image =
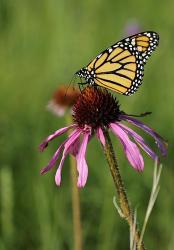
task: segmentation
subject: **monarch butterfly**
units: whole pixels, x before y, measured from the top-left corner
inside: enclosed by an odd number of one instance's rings
[[[144,66],[147,60],[151,54],[154,49],[158,46],[159,42],[159,36],[156,32],[150,31],[146,31],[126,38],[116,43],[105,50],[101,53],[92,61],[85,67],[74,74],[85,79],[85,83],[80,84],[87,84],[101,86],[105,88],[110,89],[124,95],[131,95],[135,93],[142,82],[143,76]]]

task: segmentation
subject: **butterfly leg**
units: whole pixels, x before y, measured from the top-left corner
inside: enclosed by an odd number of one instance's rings
[[[81,93],[83,90],[83,86],[87,84],[88,83],[84,83],[80,82],[82,83],[78,83],[80,91]]]

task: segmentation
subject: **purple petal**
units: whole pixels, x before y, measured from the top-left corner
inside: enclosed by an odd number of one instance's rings
[[[39,147],[42,152],[48,145],[48,141],[49,142],[54,139],[54,138],[59,136],[67,131],[72,128],[76,126],[74,123],[73,125],[71,125],[67,127],[62,128],[56,131],[52,134],[47,137]]]
[[[104,147],[105,145],[105,139],[102,129],[99,127],[96,132],[97,137],[102,144]]]
[[[74,143],[70,146],[69,150],[69,154],[70,153],[74,156],[76,156],[78,154],[80,146],[80,136],[79,136]]]
[[[54,100],[50,100],[47,105],[47,107],[46,107],[48,111],[50,111],[55,115],[59,117],[65,116],[64,115],[66,110],[65,106],[60,105],[55,102]]]
[[[158,156],[154,153],[156,152],[153,152],[151,148],[147,145],[142,137],[130,128],[128,128],[128,127],[124,125],[119,123],[119,125],[126,133],[134,138],[134,139],[138,144],[149,156],[155,160],[159,159],[158,158]]]
[[[59,154],[60,154],[63,147],[66,142],[65,140],[58,148],[53,156],[50,161],[49,164],[45,167],[41,169],[40,173],[43,174],[47,172],[53,168],[55,164],[55,163],[57,160],[59,156]]]
[[[136,170],[141,171],[142,171],[144,167],[144,163],[143,158],[136,144],[132,142],[122,128],[120,128],[117,124],[113,123],[111,123],[110,126],[112,130],[118,137],[124,148],[125,153],[130,163]]]
[[[80,188],[85,186],[87,180],[88,174],[88,168],[85,157],[86,153],[86,150],[90,135],[90,133],[85,133],[82,141],[81,146],[78,153],[76,157],[77,163],[77,169],[79,174],[78,178],[78,182],[77,183],[78,187],[80,187]]]
[[[163,138],[151,128],[146,125],[140,121],[134,118],[127,115],[121,115],[120,118],[129,122],[140,128],[150,135],[154,138],[157,144],[157,145],[161,152],[163,156],[166,156],[167,154],[167,144]]]
[[[68,140],[69,142],[69,139],[75,135],[76,135],[77,131],[78,130],[74,130],[69,136],[58,148],[51,159],[48,165],[42,169],[41,169],[40,173],[43,174],[47,172],[53,168],[61,152],[63,147],[67,142]]]
[[[59,166],[56,173],[55,178],[56,185],[60,186],[61,180],[61,175],[63,164],[67,154],[69,153],[69,150],[70,148],[80,135],[81,134],[81,130],[75,130],[69,137],[66,142],[64,146],[64,149],[61,161],[60,162]]]

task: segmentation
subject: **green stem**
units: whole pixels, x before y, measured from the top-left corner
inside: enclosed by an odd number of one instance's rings
[[[79,190],[77,187],[77,175],[75,158],[71,155],[70,156],[70,172],[72,187],[72,207],[73,225],[74,243],[74,250],[81,250],[83,249],[82,234],[81,220],[80,203],[80,197]],[[72,123],[72,120],[69,114],[68,116],[67,114],[66,119],[68,125]]]
[[[129,225],[131,231],[133,227],[135,231],[134,236],[137,247],[139,244],[140,238],[140,234],[138,229],[137,226],[134,221],[133,216],[134,218],[133,213],[129,203],[128,200],[123,181],[121,177],[118,165],[115,154],[113,148],[112,142],[107,129],[104,128],[103,130],[106,142],[104,148],[104,152],[110,168],[110,171],[112,175],[117,192],[121,210],[122,216],[127,222]],[[141,250],[145,250],[145,248],[143,242],[141,242],[141,245],[136,249]]]
[[[80,207],[80,203],[79,190],[77,187],[77,179],[76,164],[75,160],[72,155],[71,157],[70,155],[70,165],[71,173],[72,191],[72,202],[73,220],[74,240],[74,249],[77,250],[82,250],[82,235],[81,222]]]

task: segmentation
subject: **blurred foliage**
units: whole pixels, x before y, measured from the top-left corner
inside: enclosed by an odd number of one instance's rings
[[[144,83],[133,97],[118,96],[123,109],[128,113],[141,113],[145,111],[153,111],[152,115],[142,120],[154,128],[169,141],[169,153],[164,165],[161,181],[161,189],[146,232],[145,239],[147,249],[174,250],[173,212],[174,208],[173,179],[174,175],[173,168],[174,124],[173,113],[174,67],[174,36],[173,31],[174,17],[173,13],[174,2],[170,0],[160,2],[147,0],[147,1],[97,1],[30,0],[0,0],[0,105],[1,109],[0,122],[0,153],[1,157],[0,180],[0,249],[27,250],[60,250],[73,249],[71,202],[71,185],[69,175],[68,158],[63,169],[63,179],[61,188],[57,188],[54,182],[54,170],[41,178],[38,170],[47,163],[59,143],[63,140],[63,136],[52,143],[50,147],[41,155],[38,150],[39,143],[51,132],[65,125],[64,121],[55,117],[45,111],[45,106],[56,87],[62,83],[68,83],[75,72],[89,61],[103,49],[124,37],[125,26],[131,19],[136,19],[144,30],[154,30],[160,34],[160,46],[149,60],[145,70]],[[115,192],[111,177],[100,146],[93,138],[88,148],[89,179],[86,187],[80,191],[81,198],[84,245],[84,250],[128,249],[129,243],[128,227],[118,216],[112,202]],[[145,156],[145,171],[141,174],[134,172],[126,160],[117,140],[113,137],[115,149],[117,153],[122,173],[132,205],[138,208],[138,216],[141,226],[150,194],[152,180],[153,166],[152,160]],[[156,147],[152,141],[147,137],[152,147]]]

